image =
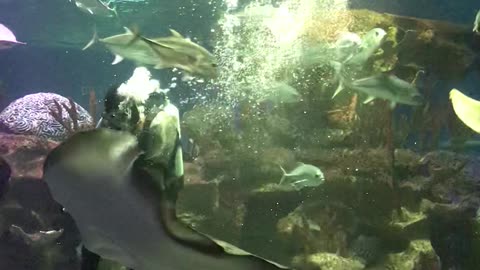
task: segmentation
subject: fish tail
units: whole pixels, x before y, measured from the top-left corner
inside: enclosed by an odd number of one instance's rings
[[[114,6],[112,9],[113,12],[115,17],[119,22],[120,20],[117,10],[117,6]]]
[[[343,68],[342,63],[335,61],[331,61],[331,64],[333,68],[335,73],[335,77],[338,81],[338,85],[332,97],[332,99],[339,93],[344,89],[344,85],[343,81],[344,81],[341,73]]]
[[[92,46],[98,39],[97,29],[95,25],[94,29],[94,33],[92,39],[87,43],[89,44],[86,44],[82,50],[85,50]]]
[[[279,182],[279,184],[282,184],[285,178],[287,173],[284,168],[280,165],[279,164],[279,168],[280,168],[282,172],[282,176]]]
[[[343,82],[342,79],[339,79],[339,82],[337,87],[332,97],[332,99],[335,98],[336,95],[341,92],[344,88]]]

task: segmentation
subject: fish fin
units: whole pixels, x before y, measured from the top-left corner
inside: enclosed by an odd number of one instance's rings
[[[369,96],[364,100],[363,104],[366,104],[374,100],[376,98],[373,96]]]
[[[100,128],[102,124],[103,120],[103,116],[102,118],[101,116],[95,127],[96,128]]]
[[[125,34],[127,34],[132,35],[132,39],[126,44],[126,46],[130,46],[131,45],[138,40],[140,40],[140,39],[144,40],[147,39],[143,37],[140,33],[139,27],[135,25],[130,28],[124,27],[125,31],[126,30]]]
[[[89,8],[87,8],[87,11],[92,15],[94,15],[93,11]]]
[[[112,65],[118,64],[118,63],[122,62],[124,58],[123,57],[119,55],[115,55],[115,59],[113,60]]]
[[[396,102],[395,101],[391,101],[389,106],[391,110],[392,109],[393,110],[396,106]]]
[[[135,35],[133,31],[129,28],[125,26],[123,27],[125,31],[125,34],[130,34]]]
[[[172,34],[174,37],[183,38],[183,36],[179,33],[176,31],[172,29],[169,29]]]
[[[332,94],[332,99],[336,97],[335,96],[341,92],[344,88],[342,80],[340,80],[338,86],[335,91],[333,95]]]
[[[279,166],[282,172],[282,176],[279,182],[279,185],[282,184],[287,174],[287,173],[284,168],[280,165]]]
[[[85,50],[92,46],[98,39],[97,29],[95,25],[94,30],[94,32],[92,38],[82,49],[83,50]]]
[[[120,20],[117,10],[117,6],[115,6],[112,8],[111,9],[114,15],[117,20]]]
[[[299,179],[301,180],[297,180],[292,183],[294,185],[308,181],[308,179]]]

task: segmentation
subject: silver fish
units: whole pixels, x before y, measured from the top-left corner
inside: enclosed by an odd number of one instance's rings
[[[126,33],[99,39],[95,31],[92,40],[82,49],[84,50],[93,45],[97,40],[104,44],[115,56],[115,59],[112,64],[116,64],[120,62],[124,59],[129,59],[133,61],[138,65],[145,65],[152,66],[156,69],[171,68],[177,68],[184,71],[190,76],[199,76],[207,78],[215,78],[217,75],[217,67],[215,59],[206,49],[181,36],[177,31],[170,30],[173,36],[153,39],[149,39],[125,27]]]
[[[362,40],[356,33],[346,32],[340,35],[339,39],[335,42],[334,47],[335,51],[336,61],[341,62],[341,63],[349,59],[358,52],[362,44]]]
[[[473,28],[473,32],[478,33],[479,33],[480,29],[480,11],[479,9],[476,15]]]
[[[345,81],[351,80],[351,75],[361,70],[367,62],[380,47],[382,45],[387,33],[382,28],[374,28],[368,32],[362,37],[360,46],[357,43],[356,38],[353,34],[349,37],[352,41],[351,47],[346,51],[350,51],[352,54],[348,56],[344,56],[336,61],[331,61],[331,65],[334,69],[335,73],[335,78],[338,82],[338,86],[332,97],[333,98],[344,89],[347,82]]]
[[[44,178],[53,196],[74,219],[80,232],[84,246],[90,251],[95,253],[106,259],[118,262],[124,266],[138,270],[174,269],[179,270],[202,269],[216,270],[275,269],[286,269],[286,267],[262,259],[190,228],[177,219],[175,209],[175,202],[165,187],[170,172],[161,167],[152,168],[144,166],[145,161],[137,142],[137,138],[129,133],[100,128],[100,129],[75,134],[51,152],[47,157],[44,168]]]
[[[284,104],[295,103],[299,102],[301,100],[301,96],[296,89],[289,85],[284,82],[273,82],[271,86],[266,89],[266,96],[258,101],[261,102],[269,101],[276,105]]]
[[[291,185],[297,189],[300,189],[304,187],[314,187],[318,186],[323,183],[325,179],[323,174],[321,170],[315,166],[310,164],[298,163],[296,168],[291,171],[292,172],[287,173],[284,168],[279,166],[283,173],[283,175],[278,185],[286,184]]]
[[[344,63],[348,66],[362,67],[370,58],[380,47],[383,43],[385,37],[387,33],[383,29],[379,28],[374,28],[368,32],[362,37],[362,41],[357,53],[355,54]]]
[[[117,14],[116,8],[111,8],[106,4],[100,0],[72,0],[74,1],[76,6],[82,11],[88,14],[89,14],[102,17],[118,17],[118,12]]]
[[[145,39],[151,42],[152,47],[158,55],[156,56],[162,60],[154,67],[159,69],[164,68],[178,68],[185,71],[190,75],[194,76],[198,75],[207,78],[215,78],[217,75],[217,65],[215,57],[203,47],[193,42],[189,39],[184,37],[173,29],[170,29],[172,36],[152,39]],[[165,47],[170,48],[173,52],[164,49]]]
[[[349,88],[363,93],[367,95],[367,98],[364,102],[364,104],[369,102],[377,98],[389,100],[391,104],[391,108],[395,107],[397,103],[416,106],[423,104],[423,98],[414,85],[399,78],[393,75],[389,75],[384,73],[383,73],[354,81],[348,85]]]

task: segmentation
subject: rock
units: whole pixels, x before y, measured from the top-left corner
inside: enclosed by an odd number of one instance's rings
[[[185,185],[196,184],[202,184],[207,183],[203,174],[203,171],[201,166],[193,162],[184,162],[184,179]]]
[[[0,157],[4,159],[7,162],[11,169],[11,178],[30,178],[41,179],[43,174],[43,163],[48,153],[59,144],[56,142],[36,137],[37,136],[19,135],[0,133]]]
[[[380,266],[372,269],[379,269],[412,270],[424,270],[441,269],[439,259],[434,250],[432,246],[428,240],[416,240],[411,242],[407,250],[399,253],[393,253],[388,255],[384,263]]]
[[[298,269],[309,270],[347,270],[360,270],[364,269],[364,265],[360,262],[356,260],[346,258],[330,253],[318,253],[314,254],[305,256],[296,256],[292,262],[292,266]]]
[[[429,66],[433,68],[432,72],[438,75],[443,79],[450,80],[461,78],[473,62],[475,54],[471,47],[471,42],[474,37],[469,26],[453,24],[448,22],[409,17],[383,13],[379,13],[363,9],[350,11],[354,23],[350,24],[350,31],[356,32],[369,30],[375,27],[380,27],[386,30],[392,27],[399,29],[397,40],[394,42],[400,43],[403,33],[400,29],[416,31],[412,38],[410,39],[397,49],[398,62],[405,64],[413,63],[418,66]],[[445,57],[435,57],[442,54]],[[392,47],[396,47],[395,43]]]
[[[0,158],[0,198],[2,197],[5,192],[9,182],[11,175],[11,169],[8,163],[2,158]]]

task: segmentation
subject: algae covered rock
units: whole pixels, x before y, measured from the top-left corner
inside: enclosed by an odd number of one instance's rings
[[[404,252],[389,254],[387,257],[385,262],[381,268],[373,268],[376,269],[403,270],[423,270],[440,269],[440,265],[438,257],[435,252],[432,246],[428,240],[416,240],[411,242],[407,250],[403,251]]]
[[[302,256],[298,256],[293,259],[292,264],[295,267],[299,269],[312,270],[347,270],[345,269],[354,270],[360,270],[364,269],[364,265],[360,262],[356,260],[352,259],[345,258],[331,253],[319,253],[310,255]]]

